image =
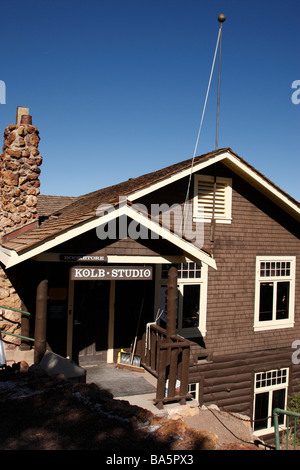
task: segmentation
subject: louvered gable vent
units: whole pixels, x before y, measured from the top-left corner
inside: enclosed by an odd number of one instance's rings
[[[195,182],[194,215],[197,219],[212,219],[214,200],[214,176],[195,175]],[[216,178],[216,187],[215,200],[214,215],[215,219],[228,220],[231,218],[231,180],[226,178]]]

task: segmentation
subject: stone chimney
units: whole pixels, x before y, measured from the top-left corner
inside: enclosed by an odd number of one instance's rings
[[[17,111],[16,124],[12,124],[7,127],[4,132],[4,139],[3,152],[0,158],[0,235],[14,231],[14,230],[38,219],[37,206],[37,197],[39,193],[40,182],[39,179],[40,171],[39,167],[42,162],[42,158],[39,153],[38,148],[40,139],[38,129],[32,125],[32,119],[29,115],[29,108],[18,107]]]

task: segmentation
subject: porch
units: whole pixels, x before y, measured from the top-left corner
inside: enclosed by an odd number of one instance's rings
[[[155,403],[157,386],[157,378],[145,369],[141,368],[142,372],[138,372],[128,369],[118,369],[115,364],[85,364],[86,376],[86,383],[90,384],[93,383],[112,394],[114,399],[128,401],[130,405],[137,406],[150,411],[155,415],[163,415],[172,413],[176,410],[177,414],[182,412],[186,414],[188,410],[195,412],[198,408],[199,404],[196,400],[192,398],[186,402],[188,409],[187,411],[185,406],[178,405],[177,401],[166,403],[162,409],[158,408]]]
[[[145,370],[152,375],[155,380],[155,389],[150,391],[156,391],[153,401],[160,410],[166,403],[178,402],[183,406],[190,397],[188,392],[190,352],[190,342],[176,333],[177,303],[177,287],[178,271],[176,267],[171,267],[168,272],[168,277],[166,301],[167,320],[165,328],[160,327],[154,323],[148,323],[153,314],[154,283],[139,281],[138,286],[136,280],[116,283],[99,282],[79,283],[76,287],[77,299],[74,295],[74,311],[77,319],[76,326],[80,342],[76,341],[76,336],[73,337],[73,344],[80,346],[73,360],[78,361],[81,366],[90,368],[90,375],[94,372],[89,363],[91,360],[99,363],[100,369],[97,374],[101,372],[101,361],[110,364],[116,364],[121,351],[132,352],[132,360],[137,354],[140,358],[141,370]],[[107,318],[106,325],[114,330],[110,353],[104,356],[91,350],[91,345],[97,346],[99,350],[106,349],[106,344],[99,345],[99,338],[97,337],[98,345],[95,344],[95,332],[101,330],[105,324],[105,318]],[[101,306],[101,314],[96,317],[93,313],[96,304]],[[107,371],[109,376],[118,373],[108,367]],[[79,317],[79,304],[82,308],[83,316]],[[145,389],[140,393],[147,393],[148,388],[144,382]],[[105,311],[109,312],[108,306],[110,306],[110,315],[105,316]],[[134,336],[135,340],[129,349],[130,342]],[[86,296],[86,286],[90,287]],[[96,324],[93,318],[98,318],[98,323]],[[134,387],[131,394],[136,395]],[[88,313],[90,320],[86,321]],[[119,395],[123,392],[115,391]],[[144,381],[140,377],[140,382]]]
[[[192,398],[188,392],[191,342],[176,334],[177,296],[177,283],[178,273],[177,268],[171,267],[168,272],[168,278],[166,302],[167,318],[166,329],[162,328],[154,323],[147,324],[147,329],[140,338],[137,350],[132,353],[139,354],[141,358],[141,370],[144,370],[153,377],[152,386],[142,377],[136,377],[131,387],[131,392],[127,389],[132,379],[128,378],[124,393],[120,388],[122,384],[122,374],[118,372],[117,389],[112,382],[113,395],[122,396],[125,392],[126,396],[156,392],[152,400],[158,409],[162,409],[165,404],[175,402],[183,405]],[[92,354],[84,356],[79,356],[80,361],[74,360],[87,370],[87,380],[102,383],[107,384],[111,378],[116,376],[117,372],[111,363],[116,361],[103,360],[98,355]],[[39,323],[43,324],[42,330],[42,339],[38,333],[35,338],[35,347],[37,356],[43,357],[46,342],[45,331],[46,314],[47,310],[48,288],[46,281],[39,285],[37,296],[41,302],[37,304],[36,321],[36,331],[39,332]],[[105,305],[102,298],[95,301],[95,296],[88,295],[89,302]],[[97,296],[101,294],[104,287],[110,286],[104,283],[96,286]],[[81,338],[85,339],[87,344],[92,344],[91,337],[81,334]],[[139,296],[145,297],[145,290],[141,288],[136,296],[140,301]],[[88,312],[94,310],[85,305],[83,311]],[[124,337],[124,328],[119,328],[119,333]],[[140,319],[137,323],[136,338],[138,334]],[[115,293],[110,289],[106,289],[105,293]],[[124,300],[125,294],[117,297]],[[97,328],[89,329],[93,334]],[[126,284],[127,290],[129,283],[121,283],[122,286]],[[80,295],[81,304],[84,296]],[[94,373],[96,380],[91,380]],[[85,323],[93,326],[92,322]],[[114,310],[118,311],[114,303]],[[87,284],[91,288],[93,284]],[[75,301],[75,305],[80,303]],[[139,317],[141,317],[141,307]],[[39,362],[39,357],[35,360]],[[41,345],[41,351],[38,350]],[[126,374],[122,373],[124,378]]]
[[[98,366],[116,364],[119,351],[128,347],[133,339],[138,340],[134,354],[140,355],[142,369],[146,371],[142,376],[152,377],[152,388],[141,378],[141,394],[154,393],[152,401],[159,410],[169,403],[184,404],[192,398],[188,392],[190,380],[189,374],[194,360],[193,355],[194,342],[178,335],[176,331],[178,291],[177,287],[178,271],[174,265],[168,271],[165,296],[166,325],[164,329],[153,321],[153,313],[154,281],[130,281],[117,283],[117,281],[97,281],[79,282],[74,290],[74,280],[69,293],[69,306],[67,310],[67,301],[66,288],[53,288],[52,274],[57,273],[56,266],[48,270],[49,280],[43,280],[38,285],[36,293],[36,309],[32,328],[34,325],[34,362],[39,363],[45,354],[46,348],[63,357],[69,357],[83,368],[87,367],[89,375],[93,374],[93,368],[89,361],[94,361]],[[115,391],[114,396],[123,396],[138,395],[139,384],[129,392]],[[68,332],[57,323],[61,317],[69,327]],[[69,352],[75,351],[76,355],[66,354],[65,344],[70,344]],[[66,265],[64,270],[60,267],[60,273],[68,274],[69,269]],[[85,315],[79,316],[79,305]],[[60,337],[61,338],[61,352],[57,344]],[[22,316],[22,328],[25,333],[24,324],[24,319]],[[197,378],[193,377],[193,385],[197,384]],[[101,370],[97,369],[98,378]],[[148,307],[142,310],[141,305]],[[110,369],[106,369],[106,376]],[[51,323],[55,320],[55,326]],[[108,376],[103,382],[107,382]]]
[[[185,405],[187,401],[192,400],[192,396],[188,393],[189,379],[190,343],[182,337],[175,335],[167,336],[167,331],[154,324],[149,326],[147,331],[143,336],[140,346],[141,356],[134,356],[140,358],[140,367],[131,366],[129,361],[127,365],[94,361],[88,361],[80,366],[86,370],[86,383],[96,383],[100,388],[104,388],[116,398],[125,398],[130,397],[133,404],[142,404],[153,411],[163,409],[164,405],[175,404]]]

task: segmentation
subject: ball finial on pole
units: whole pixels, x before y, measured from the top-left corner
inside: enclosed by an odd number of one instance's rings
[[[226,18],[227,17],[223,14],[220,14],[218,17],[218,21],[221,23],[225,22]]]

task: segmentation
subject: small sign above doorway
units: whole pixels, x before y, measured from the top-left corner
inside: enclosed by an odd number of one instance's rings
[[[68,254],[60,254],[60,260],[63,261],[68,261],[75,262],[73,261],[82,262],[98,262],[96,263],[103,262],[107,262],[107,256],[105,255],[99,255],[79,254],[74,254],[70,253]]]
[[[128,266],[99,266],[95,267],[87,266],[77,266],[71,268],[71,280],[152,280],[152,267]]]

